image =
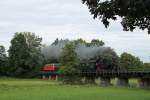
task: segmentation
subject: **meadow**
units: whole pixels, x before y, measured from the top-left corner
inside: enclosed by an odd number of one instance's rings
[[[0,100],[150,100],[150,90],[142,89],[138,88],[124,87],[126,88],[116,87],[102,87],[94,85],[64,85],[59,82],[46,80],[28,79],[23,79],[1,78],[0,81]]]

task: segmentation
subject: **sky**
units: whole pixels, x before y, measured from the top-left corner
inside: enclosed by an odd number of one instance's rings
[[[75,39],[82,38],[88,41],[92,40],[93,39],[99,39],[104,41],[106,45],[112,47],[118,54],[119,55],[124,52],[127,52],[132,54],[138,57],[143,61],[146,62],[150,62],[150,35],[147,34],[147,31],[142,31],[137,29],[133,32],[128,32],[122,31],[122,27],[120,23],[120,19],[116,21],[111,21],[110,26],[107,30],[99,19],[94,20],[92,15],[90,14],[88,9],[87,6],[82,4],[81,0],[1,0],[0,5],[0,13],[1,11],[0,18],[0,45],[4,45],[6,47],[7,51],[10,45],[10,40],[12,39],[15,32],[33,32],[37,35],[43,38],[43,44],[49,44],[53,42],[56,38],[63,39]]]

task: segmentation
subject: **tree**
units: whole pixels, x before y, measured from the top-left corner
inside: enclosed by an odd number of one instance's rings
[[[63,67],[61,67],[59,72],[61,72],[59,73],[63,76],[62,78],[65,83],[73,83],[78,80],[76,79],[79,77],[77,77],[80,71],[79,68],[79,60],[76,53],[75,52],[75,46],[73,42],[70,43],[65,45],[65,46],[62,51],[60,58],[60,65]]]
[[[31,73],[35,70],[39,63],[38,61],[39,61],[41,55],[40,54],[41,38],[36,37],[33,33],[26,32],[20,33],[15,33],[14,37],[11,41],[11,45],[9,49],[9,58],[10,74],[11,76],[20,77],[31,77],[33,73]]]
[[[81,38],[78,39],[73,41],[76,46],[80,45],[81,44],[88,46],[86,47],[97,46],[104,46],[105,43],[101,40],[97,39],[94,39],[90,41],[92,42],[87,42]]]
[[[57,37],[56,40],[51,44],[54,45],[58,45],[59,41],[59,39]]]
[[[87,42],[81,38],[78,39],[73,41],[76,46],[80,44],[85,44],[86,46]]]
[[[10,75],[12,76],[21,77],[26,73],[28,72],[30,68],[29,67],[27,63],[25,62],[29,60],[29,56],[28,47],[26,43],[26,40],[23,34],[16,33],[14,37],[11,41],[11,45],[9,49],[9,63],[10,69],[9,67],[10,71]]]
[[[105,43],[101,40],[101,41],[97,39],[93,39],[90,44],[93,46],[104,46]]]
[[[35,33],[27,32],[23,32],[19,34],[23,34],[26,40],[27,45],[28,47],[28,51],[30,55],[30,59],[31,58],[28,63],[30,64],[28,65],[32,64],[32,67],[33,65],[35,69],[33,70],[39,71],[40,70],[40,66],[43,64],[43,60],[41,52],[42,43],[41,45],[42,39],[42,38],[38,36],[35,35]]]
[[[0,45],[0,75],[6,75],[6,71],[7,59],[6,55],[5,48],[4,46]]]
[[[141,70],[148,71],[150,71],[150,63],[144,63]]]
[[[132,55],[128,53],[125,52],[121,54],[119,61],[119,65],[122,71],[123,70],[139,70],[142,66],[143,65],[142,60],[141,62],[139,58]]]
[[[127,31],[133,31],[137,26],[138,28],[143,30],[147,29],[149,34],[150,34],[150,8],[149,3],[150,5],[150,0],[103,0],[82,0],[84,4],[86,4],[88,6],[89,10],[90,11],[93,16],[94,14],[94,19],[97,18],[101,19],[102,23],[104,24],[107,29],[108,25],[109,27],[110,19],[115,20],[117,20],[118,17],[117,16],[121,17],[122,21],[121,22],[122,25],[124,30]]]

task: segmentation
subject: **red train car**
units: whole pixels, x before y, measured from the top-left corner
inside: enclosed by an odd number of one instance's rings
[[[58,74],[57,76],[57,72],[58,68],[57,65],[53,64],[48,64],[44,66],[43,66],[41,70],[42,70],[42,78],[44,79],[57,80]]]

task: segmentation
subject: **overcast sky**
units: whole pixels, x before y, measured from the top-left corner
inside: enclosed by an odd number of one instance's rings
[[[82,38],[88,41],[89,41],[94,38],[101,39],[106,43],[106,46],[111,46],[119,55],[123,52],[128,52],[133,54],[139,57],[145,62],[146,62],[150,61],[150,35],[149,37],[146,31],[135,30],[134,32],[126,32],[122,31],[122,28],[119,21],[114,22],[112,21],[109,28],[105,29],[102,23],[98,20],[93,20],[93,19],[88,10],[86,6],[81,3],[81,0],[1,0],[0,5],[0,13],[1,11],[0,18],[0,45],[2,44],[3,45],[8,49],[11,40],[15,32],[35,32],[35,33],[43,38],[43,43],[45,44],[49,44],[57,38],[61,38],[65,39],[66,38],[73,39]]]

